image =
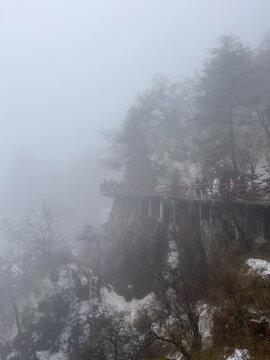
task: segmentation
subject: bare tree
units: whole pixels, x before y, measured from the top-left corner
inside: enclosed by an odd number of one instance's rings
[[[195,283],[190,282],[184,274],[178,269],[166,269],[155,276],[158,284],[155,298],[152,303],[145,309],[141,311],[137,321],[137,325],[141,331],[145,333],[145,341],[148,345],[157,341],[165,344],[169,344],[173,350],[180,352],[187,360],[192,359],[194,354],[198,355],[202,352],[203,340],[200,324],[205,317],[209,315],[208,307],[202,303],[201,299],[202,293]]]
[[[76,359],[83,360],[141,360],[146,359],[146,350],[140,337],[134,326],[132,326],[127,319],[127,313],[115,311],[111,309],[107,309],[106,312],[97,317],[90,319],[90,323],[91,333],[88,341]]]
[[[32,211],[27,215],[24,218],[19,224],[12,224],[6,221],[2,227],[5,236],[12,242],[16,244],[17,250],[17,256],[21,255],[22,248],[25,252],[30,253],[38,259],[43,259],[47,258],[51,255],[54,248],[61,243],[62,237],[59,233],[58,227],[59,213],[57,207],[52,204],[44,203],[41,207],[38,212]]]
[[[5,262],[1,263],[0,272],[0,288],[1,294],[5,299],[4,303],[6,305],[10,303],[11,306],[14,314],[17,331],[17,332],[19,336],[22,334],[22,330],[19,310],[14,293],[14,290],[16,290],[16,277],[14,277],[14,272],[12,271],[13,263],[7,260]],[[4,309],[7,306],[3,306]]]
[[[269,341],[270,331],[269,317],[270,313],[269,309],[270,293],[270,280],[268,276],[263,276],[259,273],[254,272],[239,266],[242,264],[238,257],[224,258],[214,267],[213,282],[216,300],[213,315],[212,342],[217,348],[226,350],[226,352],[231,353],[236,349],[246,349],[243,351],[249,353],[252,358],[260,359],[264,359],[268,358],[270,351],[270,345]]]

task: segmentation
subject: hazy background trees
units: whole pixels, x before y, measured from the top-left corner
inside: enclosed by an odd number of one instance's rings
[[[217,37],[225,33],[239,34],[243,42],[254,48],[261,42],[261,38],[269,26],[268,15],[270,4],[265,0],[259,0],[255,4],[240,0],[236,3],[230,0],[219,3],[209,0],[202,3],[192,0],[187,3],[171,0],[169,5],[161,0],[141,1],[127,5],[125,1],[118,0],[118,5],[97,1],[57,1],[35,2],[28,0],[22,3],[3,0],[0,5],[0,17],[2,29],[0,40],[2,51],[0,66],[2,77],[0,88],[2,103],[1,111],[0,196],[0,218],[20,218],[30,208],[37,208],[44,199],[62,204],[70,210],[70,215],[65,227],[69,233],[83,222],[98,222],[100,209],[111,204],[98,194],[99,184],[104,177],[112,177],[112,172],[102,169],[101,163],[103,143],[98,134],[100,128],[116,127],[125,116],[137,93],[148,88],[151,93],[151,79],[155,73],[161,73],[178,85],[184,77],[193,78],[194,72],[200,69],[208,49],[215,47]],[[173,119],[173,111],[167,109],[166,113]],[[242,22],[244,8],[246,21]],[[181,146],[181,156],[185,156]],[[174,176],[179,175],[179,171],[175,171]],[[167,163],[171,160],[167,155]],[[176,140],[177,146],[181,140]]]
[[[57,207],[55,204],[43,203],[39,209],[30,211],[19,223],[12,224],[7,221],[3,222],[2,227],[2,231],[8,242],[15,245],[15,252],[14,256],[19,258],[26,253],[30,255],[37,260],[42,260],[47,261],[52,254],[63,245],[63,236],[59,227],[59,223],[61,218],[61,211],[63,214],[63,210]]]
[[[198,82],[199,91],[198,102],[198,125],[201,132],[200,146],[200,150],[205,150],[202,152],[204,162],[214,165],[221,161],[225,163],[228,168],[230,166],[236,175],[239,167],[237,158],[238,130],[244,122],[247,122],[249,114],[245,108],[246,92],[246,88],[248,81],[251,57],[251,51],[239,41],[231,36],[224,36],[219,41],[219,47],[210,51],[211,56],[206,63]]]
[[[263,174],[265,180],[269,175],[269,108],[270,104],[269,89],[269,72],[270,60],[268,43],[265,39],[261,48],[252,50],[233,35],[225,35],[219,39],[218,46],[210,51],[201,72],[191,79],[173,82],[161,76],[156,76],[153,80],[151,88],[138,96],[134,105],[130,110],[120,129],[108,135],[110,143],[110,156],[107,160],[107,165],[114,169],[124,169],[124,180],[131,185],[140,182],[145,189],[157,181],[172,182],[195,178],[195,174],[201,173],[210,180],[216,171],[235,178],[241,174],[252,180]]]

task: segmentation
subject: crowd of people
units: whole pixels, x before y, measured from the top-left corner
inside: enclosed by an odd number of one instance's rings
[[[194,181],[184,182],[179,184],[169,185],[162,185],[160,184],[153,186],[152,191],[145,191],[148,195],[162,195],[175,196],[184,198],[203,199],[215,199],[220,198],[226,200],[230,200],[234,199],[238,200],[259,201],[270,201],[270,179],[264,182],[258,183],[245,178],[244,176],[238,176],[235,181],[232,177],[228,180],[216,177],[210,182],[205,179],[196,177]],[[101,185],[101,193],[105,195],[130,194],[142,194],[144,192],[141,188],[132,188],[122,182],[113,180],[105,180]]]
[[[222,198],[226,200],[234,199],[241,200],[247,200],[251,201],[260,200],[270,200],[270,178],[267,182],[256,183],[248,179],[243,176],[238,176],[235,181],[233,178],[228,179],[228,180],[217,177],[214,178],[212,182],[207,182],[204,178],[200,179],[196,177],[194,182],[185,182],[180,185],[176,185],[172,189],[173,192],[178,192],[179,195],[186,198],[205,198],[203,199],[212,198]]]

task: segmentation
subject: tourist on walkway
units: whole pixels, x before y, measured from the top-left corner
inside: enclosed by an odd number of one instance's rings
[[[233,179],[231,178],[229,182],[229,197],[230,199],[235,197],[235,184]]]
[[[208,191],[207,187],[207,183],[205,178],[203,176],[202,180],[202,184],[201,188],[202,192],[202,197],[205,198],[207,197],[207,189]]]
[[[214,197],[218,197],[220,194],[220,182],[218,178],[215,178],[213,182],[213,189],[212,193]]]
[[[194,194],[196,198],[200,198],[201,186],[200,181],[198,177],[196,177],[195,180],[194,187],[195,189]]]

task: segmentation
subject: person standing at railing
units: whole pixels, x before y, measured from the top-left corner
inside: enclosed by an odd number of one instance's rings
[[[245,199],[247,195],[247,188],[246,179],[244,175],[242,174],[238,176],[237,181],[237,197],[240,199]]]
[[[265,180],[267,181],[266,182],[264,190],[264,197],[268,202],[270,199],[270,178]]]
[[[230,189],[232,192],[235,188],[235,184],[233,179],[231,177],[230,182]]]
[[[214,197],[218,197],[220,194],[220,182],[218,178],[216,177],[213,182],[213,188],[212,193]]]
[[[233,179],[231,178],[229,183],[230,197],[233,198],[235,197],[235,183]]]
[[[206,180],[203,176],[202,181],[201,191],[202,193],[202,197],[205,198],[207,197],[207,185]]]
[[[192,198],[193,194],[193,188],[192,183],[190,180],[187,184],[187,192],[186,197],[188,198]]]
[[[194,195],[196,198],[200,198],[200,192],[201,188],[200,190],[201,186],[200,181],[198,177],[195,178],[194,189]]]
[[[220,179],[220,197],[221,197],[226,200],[230,199],[229,198],[229,182],[225,173],[222,173]]]
[[[246,194],[247,200],[252,200],[252,181],[250,179],[247,181],[247,185],[246,189],[247,195]]]
[[[180,193],[182,197],[187,198],[188,196],[188,183],[185,181],[182,187],[180,187]]]

